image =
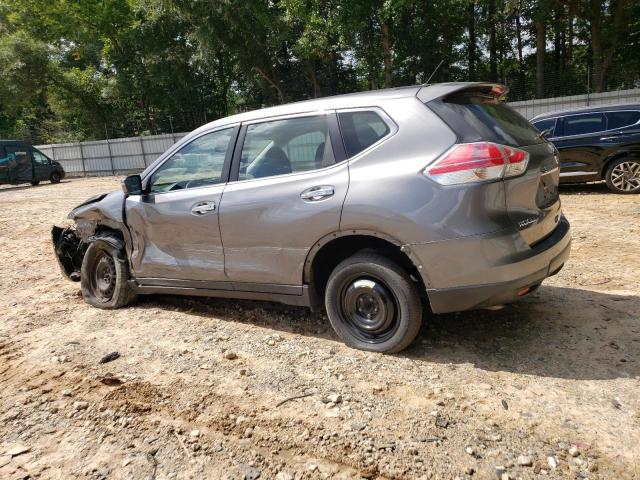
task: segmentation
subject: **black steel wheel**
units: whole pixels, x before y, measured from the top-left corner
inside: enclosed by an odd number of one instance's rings
[[[60,182],[61,181],[61,177],[59,173],[57,172],[52,172],[50,176],[50,182],[54,184],[56,184]]]
[[[409,276],[399,265],[380,255],[371,253],[359,253],[341,262],[333,271],[328,281],[325,296],[325,304],[330,321],[337,334],[350,346],[361,349],[382,352],[397,352],[407,347],[419,332],[423,315],[422,305],[416,286]]]
[[[95,265],[90,283],[93,296],[102,301],[107,302],[112,298],[115,289],[117,276],[114,259],[106,252],[102,249],[98,254],[95,260]]]
[[[90,244],[83,259],[80,278],[83,297],[87,303],[99,308],[107,309],[118,308],[131,302],[136,297],[128,283],[129,275],[128,266],[120,251],[109,241],[99,238]]]
[[[397,301],[393,294],[383,281],[370,275],[363,275],[355,274],[351,278],[347,278],[343,281],[340,291],[339,306],[341,315],[347,328],[349,328],[352,335],[364,342],[371,343],[381,343],[389,339],[398,327],[398,316],[399,310]]]

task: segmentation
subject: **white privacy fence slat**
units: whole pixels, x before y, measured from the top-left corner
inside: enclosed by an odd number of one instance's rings
[[[123,175],[140,172],[186,134],[178,133],[151,136],[126,138],[68,144],[54,144],[37,146],[41,151],[51,158],[61,163],[68,176],[96,176]],[[515,102],[508,104],[528,119],[542,113],[565,110],[579,107],[631,103],[640,103],[640,89],[634,89],[600,93]],[[308,154],[312,161],[316,151],[309,150]],[[299,149],[303,149],[306,145],[298,145]]]
[[[142,137],[135,137],[77,143],[40,145],[35,147],[45,154],[62,165],[68,176],[99,176],[122,175],[137,173],[143,170],[176,142],[183,137],[186,133],[176,133]]]

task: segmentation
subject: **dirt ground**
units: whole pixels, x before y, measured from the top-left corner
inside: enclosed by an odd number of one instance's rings
[[[120,187],[116,178],[70,180],[36,187],[2,187],[0,197],[0,479],[46,478],[137,479],[274,479],[359,478],[392,479],[640,478],[640,196],[611,195],[602,184],[562,188],[564,210],[573,227],[573,256],[563,270],[525,300],[496,312],[483,311],[437,316],[429,321],[412,347],[398,355],[373,354],[349,349],[337,340],[323,314],[312,314],[308,310],[257,302],[161,296],[141,298],[134,306],[116,311],[97,310],[83,303],[78,285],[65,280],[59,272],[49,239],[52,223],[63,224],[70,209],[91,195]],[[101,365],[100,358],[117,350],[120,358]]]

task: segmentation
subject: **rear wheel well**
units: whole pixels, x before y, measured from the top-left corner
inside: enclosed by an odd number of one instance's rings
[[[640,157],[636,152],[623,151],[625,152],[620,152],[613,155],[608,159],[604,162],[600,176],[602,180],[606,180],[607,173],[611,165],[615,162],[623,159],[628,158],[635,161],[640,161]]]
[[[416,267],[408,256],[401,250],[400,246],[382,238],[366,235],[353,234],[336,238],[323,245],[314,256],[304,282],[309,284],[313,294],[318,300],[322,301],[329,276],[337,265],[347,258],[359,252],[370,252],[379,254],[395,262],[409,274],[412,280],[418,284],[418,290],[426,297],[426,289],[421,276]]]

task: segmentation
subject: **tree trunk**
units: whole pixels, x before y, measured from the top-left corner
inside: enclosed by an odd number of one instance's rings
[[[523,48],[522,31],[521,22],[520,11],[518,11],[515,16],[516,30],[517,50],[518,54],[519,76],[520,96],[519,100],[524,100],[526,97],[526,84],[525,86],[526,80],[525,66],[523,56]]]
[[[319,86],[317,78],[315,66],[315,62],[311,62],[309,65],[308,69],[313,89],[313,98],[317,98],[321,96],[320,86]]]
[[[489,50],[490,76],[490,80],[494,82],[498,81],[497,61],[496,56],[497,52],[496,19],[496,0],[489,0],[489,21],[490,27]]]
[[[281,104],[285,103],[284,95],[281,89],[277,84],[275,80],[265,73],[261,68],[256,66],[255,69],[258,74],[275,90],[279,100]]]
[[[470,1],[467,8],[468,22],[468,33],[469,37],[468,52],[469,81],[475,81],[476,75],[475,71],[476,65],[476,42],[475,19],[475,1]]]
[[[546,28],[544,20],[538,17],[535,21],[536,45],[536,98],[544,98],[545,84],[544,71],[546,47]]]
[[[384,65],[385,73],[385,88],[390,88],[392,85],[392,65],[390,45],[390,39],[389,26],[387,21],[383,21],[381,25],[383,56]]]
[[[562,87],[562,64],[561,60],[562,54],[562,14],[560,5],[556,5],[554,13],[553,31],[554,49],[553,53],[554,61],[554,76],[552,90],[553,96],[560,94],[558,89]]]

